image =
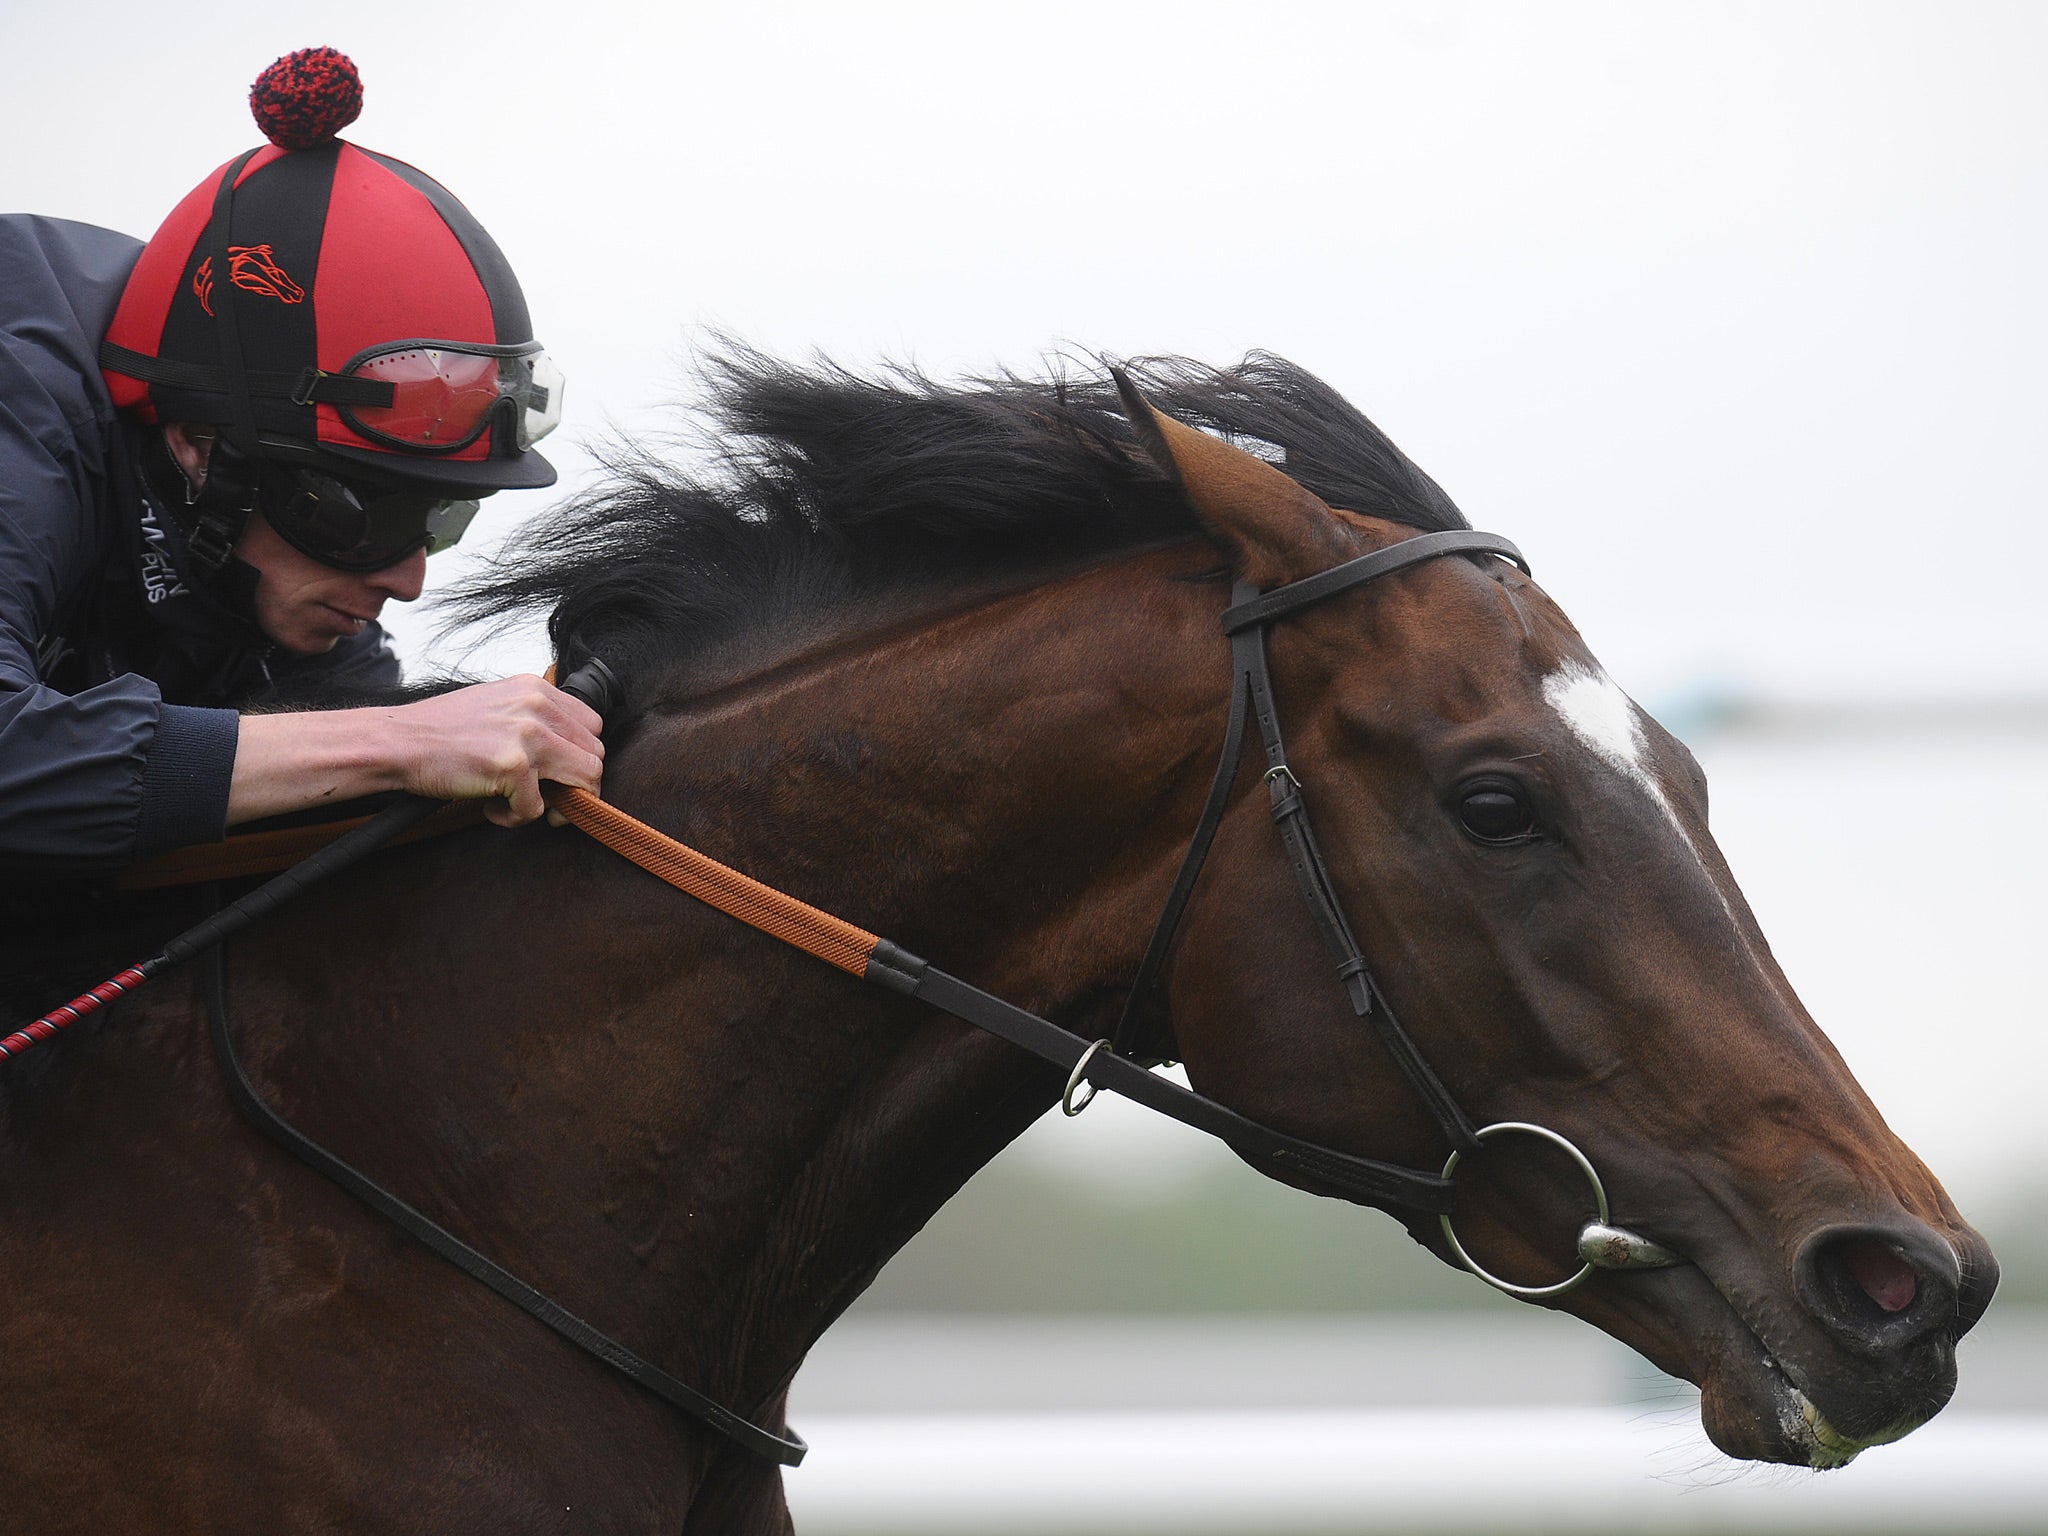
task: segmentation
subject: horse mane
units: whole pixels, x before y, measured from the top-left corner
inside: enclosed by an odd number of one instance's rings
[[[949,385],[905,366],[863,375],[823,361],[803,368],[728,342],[701,366],[707,390],[691,468],[644,446],[610,444],[602,481],[527,526],[488,566],[443,597],[455,628],[500,626],[545,610],[555,655],[571,668],[587,655],[599,655],[629,684],[684,662],[722,669],[848,613],[1019,581],[1199,531],[1191,509],[1139,446],[1108,378],[1002,376]],[[1174,356],[1135,360],[1126,369],[1157,407],[1273,462],[1325,502],[1427,531],[1469,526],[1447,495],[1364,416],[1321,380],[1278,356],[1254,352],[1234,367],[1214,368]]]

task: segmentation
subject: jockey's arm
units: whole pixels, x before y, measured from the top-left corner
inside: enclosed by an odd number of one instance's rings
[[[393,790],[440,799],[490,798],[487,816],[501,825],[519,825],[542,815],[541,780],[598,790],[605,750],[597,734],[602,723],[596,712],[537,677],[522,676],[475,685],[412,703],[344,710],[242,715],[225,818],[235,824]]]

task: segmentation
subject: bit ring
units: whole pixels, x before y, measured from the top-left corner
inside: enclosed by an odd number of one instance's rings
[[[1470,1255],[1456,1235],[1449,1212],[1440,1216],[1441,1228],[1449,1247],[1463,1266],[1482,1281],[1507,1294],[1524,1299],[1538,1299],[1560,1295],[1576,1287],[1592,1273],[1596,1266],[1587,1262],[1565,1280],[1550,1285],[1528,1286],[1515,1284],[1489,1272]],[[1474,1138],[1478,1143],[1499,1134],[1522,1133],[1545,1140],[1565,1151],[1584,1173],[1594,1195],[1599,1221],[1606,1224],[1610,1215],[1607,1197],[1600,1179],[1591,1162],[1577,1146],[1561,1134],[1540,1125],[1524,1122],[1498,1122],[1477,1131]],[[1463,1149],[1454,1149],[1443,1166],[1442,1177],[1449,1179],[1463,1156]]]

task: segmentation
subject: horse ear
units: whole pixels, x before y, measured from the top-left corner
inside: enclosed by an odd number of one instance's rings
[[[1140,443],[1155,462],[1185,494],[1208,531],[1226,543],[1238,556],[1241,574],[1256,585],[1269,586],[1315,572],[1357,553],[1329,507],[1277,468],[1254,455],[1153,409],[1123,369],[1111,368],[1111,374]]]

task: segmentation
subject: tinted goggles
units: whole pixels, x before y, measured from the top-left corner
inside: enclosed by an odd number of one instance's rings
[[[502,422],[518,452],[524,452],[560,424],[564,377],[536,342],[508,346],[417,340],[380,346],[359,354],[342,370],[341,377],[388,388],[388,403],[347,402],[336,406],[341,417],[363,437],[414,453],[439,454],[460,451]]]
[[[477,499],[453,499],[431,492],[356,487],[315,469],[297,467],[273,471],[263,481],[259,504],[274,531],[290,545],[324,565],[347,571],[364,572],[385,569],[423,548],[431,555],[458,543],[479,507]]]

